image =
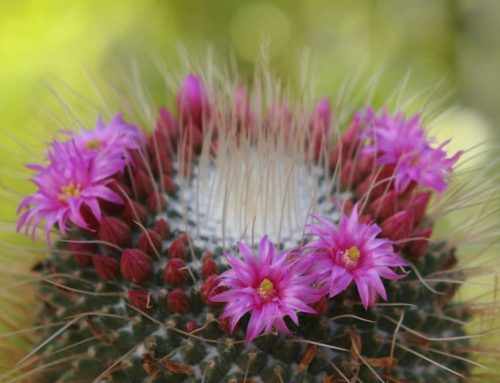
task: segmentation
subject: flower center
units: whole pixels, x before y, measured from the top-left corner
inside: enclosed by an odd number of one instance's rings
[[[97,150],[101,149],[101,145],[102,145],[101,141],[97,139],[92,139],[94,140],[89,140],[86,144],[87,149],[92,150]]]
[[[81,186],[80,184],[76,184],[72,181],[69,182],[69,183],[61,187],[61,191],[58,197],[58,199],[64,202],[66,202],[68,198],[76,198],[80,196],[81,192]]]
[[[343,252],[342,255],[342,259],[344,263],[347,268],[352,268],[357,266],[359,262],[360,256],[361,258],[361,253],[358,247],[357,246],[353,246]]]
[[[269,299],[273,296],[275,292],[274,285],[269,279],[265,278],[260,284],[259,289],[258,287],[257,292],[261,298],[265,299]]]

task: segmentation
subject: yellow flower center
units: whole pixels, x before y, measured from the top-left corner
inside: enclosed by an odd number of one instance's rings
[[[356,267],[359,261],[361,254],[360,250],[357,246],[353,246],[343,252],[342,257],[347,267]]]
[[[86,143],[87,149],[92,150],[99,150],[101,147],[101,141],[97,139],[93,139],[95,140],[90,140]]]
[[[274,285],[269,279],[265,278],[261,283],[257,291],[259,295],[263,298],[267,299],[271,297],[273,295],[274,291]]]
[[[71,180],[68,184],[61,187],[61,191],[58,197],[59,199],[60,200],[66,202],[68,198],[76,198],[80,196],[81,192],[81,186],[80,184],[76,184],[72,181]]]

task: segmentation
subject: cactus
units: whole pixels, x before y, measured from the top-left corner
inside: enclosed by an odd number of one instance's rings
[[[428,140],[419,117],[366,108],[351,114],[347,129],[340,136],[334,131],[345,128],[326,98],[309,111],[305,101],[294,105],[262,93],[264,85],[257,77],[252,90],[229,87],[191,73],[178,87],[175,114],[161,107],[153,130],[142,129],[117,115],[107,124],[100,118],[95,129],[82,131],[50,145],[45,165],[32,165],[38,190],[21,202],[18,230],[35,231],[43,221],[49,252],[32,267],[39,281],[32,349],[5,378],[11,381],[62,382],[302,382],[463,382],[473,378],[479,364],[476,337],[468,325],[481,313],[474,306],[453,298],[472,273],[459,264],[454,241],[431,238],[436,215],[427,214],[434,199],[437,206],[448,198],[445,189],[458,190],[450,176],[462,153],[448,157],[443,147]],[[53,227],[61,233],[54,239]]]

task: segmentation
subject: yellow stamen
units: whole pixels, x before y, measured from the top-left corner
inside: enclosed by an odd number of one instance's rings
[[[346,255],[351,262],[357,262],[359,259],[361,254],[359,249],[355,246],[353,246],[347,250],[347,254]]]
[[[268,298],[273,294],[274,290],[274,285],[269,279],[265,278],[261,283],[258,289],[258,293],[261,297],[266,298]]]
[[[95,139],[87,142],[86,145],[89,150],[99,150],[101,147],[101,141],[97,139]]]
[[[81,192],[81,186],[80,184],[76,184],[72,181],[71,180],[68,184],[61,187],[61,191],[58,197],[59,199],[60,200],[66,202],[68,198],[76,198],[80,196]]]

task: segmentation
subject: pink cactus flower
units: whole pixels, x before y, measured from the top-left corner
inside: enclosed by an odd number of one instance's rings
[[[405,276],[394,273],[393,268],[406,265],[402,258],[394,252],[391,240],[376,238],[382,229],[377,225],[360,223],[358,215],[358,207],[356,204],[349,218],[343,214],[338,225],[334,224],[322,217],[314,217],[320,223],[308,225],[308,236],[318,237],[306,245],[308,264],[312,265],[312,270],[316,273],[318,283],[326,288],[330,297],[335,296],[348,288],[354,281],[363,305],[366,308],[374,304],[378,293],[383,299],[387,300],[386,291],[380,278],[393,279],[399,279]]]
[[[366,129],[361,135],[370,141],[362,150],[362,155],[369,156],[375,156],[379,165],[396,165],[394,184],[396,191],[404,192],[413,181],[425,188],[429,188],[441,193],[445,191],[447,187],[446,179],[450,174],[454,165],[460,157],[462,152],[455,153],[452,157],[448,157],[445,148],[447,141],[435,148],[433,142],[427,138],[421,124],[421,117],[417,114],[408,119],[400,113],[391,115],[384,111],[379,116],[369,107],[355,116],[365,125]]]
[[[18,214],[22,213],[18,221],[17,230],[25,227],[27,233],[31,229],[33,238],[37,228],[43,219],[47,241],[50,242],[50,230],[57,223],[62,234],[66,233],[70,222],[82,228],[91,229],[82,209],[86,209],[99,221],[101,217],[101,210],[99,204],[99,199],[119,204],[123,202],[122,198],[107,186],[116,169],[112,166],[95,166],[91,159],[80,152],[75,141],[72,140],[66,143],[54,142],[48,155],[50,162],[48,166],[34,165],[27,166],[38,173],[32,179],[38,189],[35,193],[23,199],[18,208]]]
[[[116,114],[107,125],[104,123],[103,119],[99,116],[94,130],[83,130],[77,133],[73,132],[69,133],[74,141],[77,149],[82,155],[91,159],[96,167],[103,167],[115,169],[114,173],[119,173],[123,171],[126,165],[131,162],[130,150],[138,150],[143,139],[139,130],[134,126],[124,121],[121,114]]]
[[[291,333],[284,321],[284,317],[289,316],[295,324],[298,324],[297,312],[316,313],[308,304],[318,301],[321,297],[318,290],[310,286],[315,276],[305,275],[295,260],[290,258],[287,252],[278,253],[273,245],[265,235],[260,242],[257,256],[243,242],[238,244],[239,251],[243,256],[243,260],[231,254],[227,256],[231,268],[220,275],[221,280],[219,286],[228,289],[209,298],[213,302],[226,302],[221,318],[230,318],[230,329],[232,333],[238,322],[246,313],[250,313],[246,338],[249,343],[261,333],[268,333],[274,328],[283,333]]]

